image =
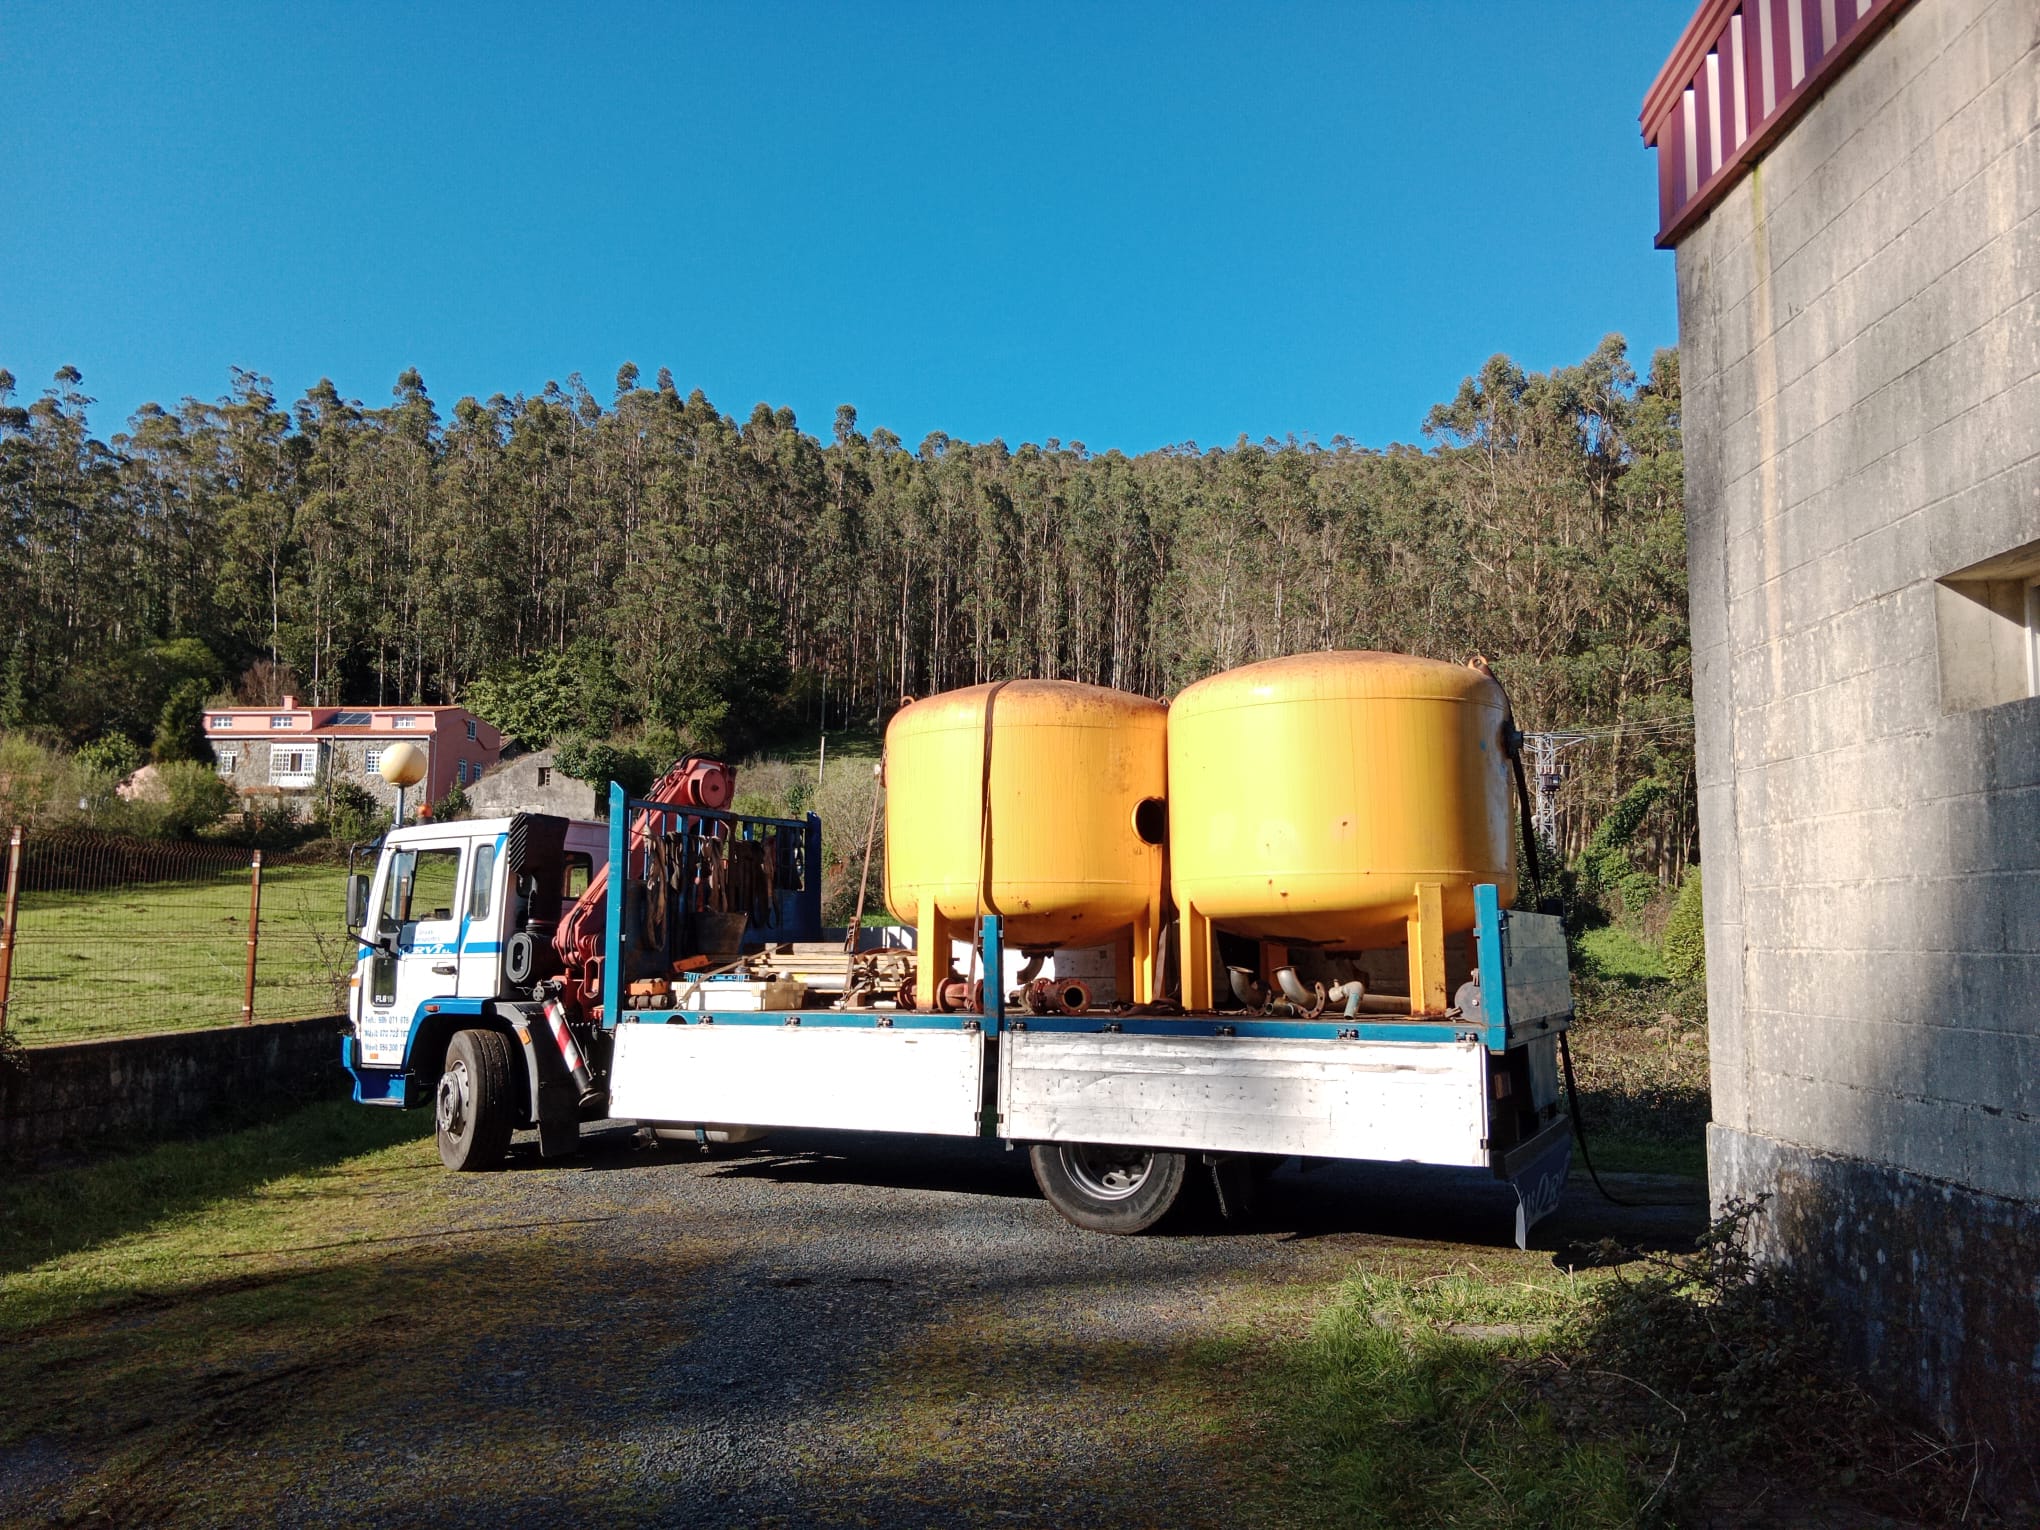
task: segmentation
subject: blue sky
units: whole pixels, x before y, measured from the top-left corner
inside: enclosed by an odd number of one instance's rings
[[[31,395],[66,361],[82,368],[102,435],[144,401],[220,394],[236,364],[268,374],[288,399],[323,375],[372,405],[414,364],[444,408],[464,393],[531,392],[578,369],[605,402],[620,362],[661,367],[741,418],[757,400],[788,406],[824,437],[839,402],[916,445],[928,432],[1133,449],[1284,434],[1416,440],[1425,411],[1496,350],[1538,370],[1580,358],[1608,331],[1627,334],[1638,359],[1677,338],[1671,256],[1654,250],[1655,175],[1635,122],[1641,97],[1686,20],[1692,0],[1625,0],[1599,5],[1052,6],[946,5],[99,5],[10,0],[0,18],[0,358]]]

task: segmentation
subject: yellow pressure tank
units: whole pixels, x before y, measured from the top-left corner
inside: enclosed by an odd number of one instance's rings
[[[966,934],[975,916],[1000,914],[1007,946],[1038,950],[1115,943],[1122,994],[1143,1003],[1152,998],[1154,943],[1160,922],[1164,861],[1167,710],[1154,700],[1070,681],[1018,680],[954,691],[910,703],[894,716],[886,731],[885,898],[894,917],[918,928],[917,1002],[932,1009],[952,938]]]
[[[1481,669],[1390,653],[1347,651],[1298,655],[1249,665],[1195,683],[1176,697],[1168,721],[1172,891],[1182,929],[1184,1003],[1193,1010],[1212,1004],[1212,928],[1285,944],[1363,951],[1409,942],[1413,1013],[1443,1009],[1443,936],[1473,928],[1475,884],[1492,881],[1506,905],[1515,889],[1506,701],[1499,685]]]

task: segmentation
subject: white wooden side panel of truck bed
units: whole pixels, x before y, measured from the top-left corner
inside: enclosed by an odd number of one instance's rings
[[[1153,1147],[1480,1166],[1487,1164],[1484,1054],[1479,1042],[1401,1043],[1274,1038],[1167,1037],[1022,1031],[1003,1038],[1001,1135],[1019,1140],[1119,1143]]]
[[[984,1047],[979,1034],[928,1030],[764,1025],[628,1023],[618,1027],[612,1064],[610,1114],[619,1119],[969,1135],[977,1131]]]

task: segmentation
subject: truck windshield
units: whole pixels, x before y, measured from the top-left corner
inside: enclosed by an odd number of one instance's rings
[[[458,846],[441,849],[400,850],[393,854],[382,913],[382,924],[400,926],[417,921],[451,919],[457,885],[460,853]]]

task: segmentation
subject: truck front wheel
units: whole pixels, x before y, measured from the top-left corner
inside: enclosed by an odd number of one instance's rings
[[[1187,1178],[1187,1157],[1184,1153],[1090,1144],[1034,1144],[1030,1149],[1030,1162],[1038,1185],[1048,1202],[1069,1221],[1088,1231],[1131,1235],[1149,1230],[1165,1217],[1179,1198]]]
[[[498,1032],[472,1029],[457,1032],[450,1042],[435,1102],[438,1148],[444,1166],[455,1171],[482,1171],[498,1166],[506,1155],[513,1127],[509,1097],[510,1055],[508,1040]]]

